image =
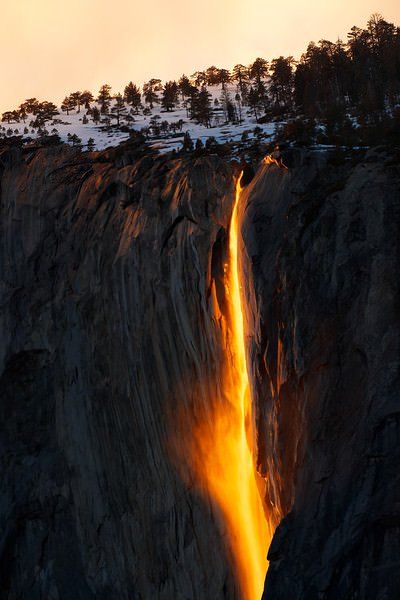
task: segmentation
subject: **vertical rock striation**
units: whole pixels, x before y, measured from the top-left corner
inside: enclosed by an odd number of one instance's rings
[[[268,479],[267,497],[285,518],[277,530],[269,552],[270,565],[264,593],[264,600],[335,600],[397,598],[400,590],[400,455],[399,342],[400,176],[399,155],[380,149],[371,151],[357,164],[328,155],[298,154],[290,173],[264,165],[247,190],[243,214],[244,260],[250,359],[257,409],[259,467]]]
[[[65,147],[0,149],[0,462],[0,597],[59,600],[150,600],[240,600],[226,540],[225,524],[186,463],[188,440],[221,395],[221,375],[226,367],[222,328],[227,309],[223,279],[227,247],[227,229],[234,197],[232,167],[216,157],[157,157],[134,143],[109,151],[85,155]],[[298,152],[289,172],[264,164],[241,196],[243,285],[249,361],[253,386],[257,465],[267,484],[266,500],[278,526],[269,554],[270,565],[264,593],[264,600],[335,600],[397,598],[400,587],[398,558],[400,533],[399,444],[399,285],[400,171],[398,154],[376,149],[362,159]]]
[[[196,401],[206,406],[213,394],[223,358],[214,298],[221,295],[225,232],[234,194],[231,168],[215,157],[192,159],[167,159],[153,156],[135,147],[91,155],[58,147],[35,150],[4,149],[0,156],[1,191],[0,246],[0,381],[1,455],[0,516],[1,535],[0,584],[2,597],[38,599],[200,599],[236,598],[237,589],[223,541],[222,525],[207,501],[180,479],[168,455],[172,416],[184,407],[195,419]],[[183,456],[185,449],[178,446],[183,433],[178,418],[172,425],[174,440]]]

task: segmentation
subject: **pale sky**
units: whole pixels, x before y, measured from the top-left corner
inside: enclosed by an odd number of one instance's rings
[[[163,79],[177,78],[183,73],[189,74],[212,65],[229,68],[238,62],[248,64],[258,56],[269,59],[282,55],[293,55],[298,59],[310,40],[345,38],[352,25],[365,26],[371,13],[380,12],[388,20],[400,25],[400,4],[399,0],[167,0],[0,0],[0,111],[16,108],[19,103],[30,96],[57,102],[72,91],[88,89],[96,93],[101,83],[109,83],[115,92],[120,91],[131,80],[139,84],[151,77]]]

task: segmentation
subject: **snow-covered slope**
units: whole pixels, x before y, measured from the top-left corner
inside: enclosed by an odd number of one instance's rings
[[[94,140],[95,149],[100,150],[116,145],[129,138],[129,128],[137,131],[146,130],[149,143],[156,147],[162,152],[181,148],[185,132],[189,132],[194,142],[200,138],[204,143],[208,138],[213,137],[220,143],[240,140],[246,131],[249,141],[256,135],[267,140],[274,135],[276,123],[270,123],[258,124],[249,107],[242,106],[242,122],[235,124],[225,122],[224,113],[221,106],[214,106],[215,99],[220,99],[222,91],[221,86],[209,86],[208,90],[211,95],[211,101],[213,112],[211,127],[208,128],[188,118],[186,109],[182,101],[170,112],[163,111],[159,102],[155,104],[150,114],[146,114],[146,110],[140,109],[138,114],[131,114],[134,120],[126,123],[122,117],[120,127],[103,123],[95,124],[85,108],[81,107],[80,112],[70,111],[68,115],[59,108],[60,114],[56,116],[54,120],[46,123],[46,129],[49,134],[57,133],[64,142],[73,143],[70,136],[77,136],[85,149],[90,138]],[[29,124],[33,117],[29,114],[25,122],[0,122],[0,138],[12,135],[21,135],[25,137],[35,138],[40,135],[37,129],[32,128]],[[184,122],[176,133],[161,132],[158,136],[148,129],[154,116],[160,125],[163,121],[170,123]],[[231,84],[226,87],[234,104],[237,91],[237,85]],[[91,108],[98,105],[93,101]],[[254,132],[255,127],[259,128]]]

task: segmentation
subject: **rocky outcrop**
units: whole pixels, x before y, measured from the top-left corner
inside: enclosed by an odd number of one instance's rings
[[[250,336],[249,349],[257,408],[259,467],[269,481],[268,498],[285,518],[277,530],[269,552],[270,565],[264,593],[264,600],[334,600],[398,598],[400,587],[399,549],[400,531],[400,401],[399,394],[400,356],[399,352],[400,166],[398,153],[380,149],[370,151],[363,160],[339,156],[298,154],[289,173],[272,166],[263,166],[245,193],[242,215],[245,245],[243,265],[247,299],[247,322]]]
[[[223,543],[223,527],[208,501],[182,480],[168,454],[171,434],[184,460],[185,447],[179,448],[180,420],[171,418],[182,409],[195,414],[195,401],[208,405],[223,358],[213,298],[220,288],[224,249],[224,234],[234,197],[232,169],[214,156],[194,159],[156,157],[135,146],[91,155],[56,146],[42,149],[6,149],[1,153],[0,351],[1,473],[0,498],[1,540],[0,597],[39,599],[182,599],[236,598],[236,582]]]

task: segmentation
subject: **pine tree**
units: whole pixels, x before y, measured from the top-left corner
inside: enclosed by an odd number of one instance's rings
[[[101,115],[99,110],[97,106],[94,106],[92,110],[92,119],[95,124],[98,124],[100,121]]]
[[[192,84],[191,84],[189,79],[186,75],[182,75],[178,83],[179,89],[181,93],[183,99],[184,99],[190,96],[192,91]]]
[[[184,106],[186,109],[186,113],[188,118],[192,118],[196,111],[196,102],[198,97],[199,91],[196,87],[190,84],[190,86],[187,91],[187,96],[188,96],[184,101]]]
[[[196,87],[192,86],[191,93],[187,101],[186,102],[187,116],[191,119],[196,118],[197,104],[199,95],[199,91]]]
[[[38,100],[35,98],[31,98],[26,100],[24,100],[26,101],[19,106],[20,110],[24,110],[27,114],[35,114],[38,106],[39,104]]]
[[[200,122],[207,127],[207,128],[211,126],[211,116],[212,112],[211,107],[211,94],[207,90],[207,88],[203,86],[200,91],[195,101],[194,106],[194,115],[191,116],[195,118]]]
[[[237,82],[239,90],[241,94],[246,93],[248,86],[249,76],[249,72],[248,68],[241,64],[237,64],[233,69],[232,74],[232,79]]]
[[[70,99],[74,106],[75,109],[75,107],[77,108],[77,112],[80,113],[81,103],[81,92],[79,91],[72,93],[69,95],[69,99]]]
[[[259,57],[250,65],[249,70],[251,79],[255,80],[257,86],[261,86],[260,85],[268,73],[268,62],[264,59]]]
[[[61,104],[61,110],[69,115],[69,112],[73,110],[75,110],[74,109],[76,105],[72,98],[69,95],[67,98],[66,96]]]
[[[160,127],[162,133],[167,134],[169,130],[169,125],[168,121],[165,120],[161,122]]]
[[[256,121],[258,124],[258,111],[260,102],[260,98],[258,92],[255,88],[251,87],[248,94],[248,101],[249,107],[253,110]]]
[[[17,111],[14,111],[18,114],[19,118],[20,119],[25,123],[27,117],[27,113],[24,107],[21,105]]]
[[[90,152],[94,151],[95,147],[95,142],[93,138],[91,137],[90,137],[87,142],[87,150]]]
[[[121,94],[119,92],[115,97],[115,104],[111,107],[110,116],[111,118],[116,119],[116,124],[118,128],[120,126],[120,122],[127,114],[127,110],[125,106],[124,100]]]
[[[53,119],[57,115],[59,114],[57,108],[54,103],[46,101],[42,101],[44,102],[39,103],[36,109],[36,113],[35,126],[40,128],[45,126],[46,122]]]
[[[196,71],[195,73],[191,75],[191,79],[193,84],[197,87],[203,86],[207,85],[207,75],[205,71]]]
[[[242,122],[242,102],[241,95],[238,93],[236,93],[235,98],[236,104],[238,108],[239,124],[243,123]]]
[[[259,100],[259,103],[263,106],[265,111],[267,110],[269,101],[267,89],[265,82],[262,80],[257,84],[256,85],[256,89]]]
[[[75,147],[81,149],[82,147],[82,139],[80,138],[75,134],[74,134],[69,137],[70,142],[72,142],[73,147]]]
[[[163,90],[161,102],[161,106],[168,112],[173,110],[178,101],[178,84],[174,81],[170,81],[165,83]]]
[[[218,76],[218,83],[222,85],[222,89],[225,90],[226,88],[227,82],[228,84],[231,80],[230,72],[226,69],[219,69]]]
[[[294,60],[293,56],[287,57],[280,56],[279,58],[275,59],[271,62],[271,82],[270,91],[276,104],[282,106],[288,106],[291,104],[293,80],[293,68]]]
[[[126,101],[134,110],[137,115],[141,104],[141,95],[140,88],[131,82],[124,88],[124,97]]]
[[[97,100],[100,104],[100,110],[102,114],[106,114],[108,112],[111,101],[111,86],[107,84],[105,84],[101,86],[101,87],[98,94]]]
[[[195,146],[195,150],[198,151],[200,151],[204,149],[204,145],[201,139],[202,138],[197,138]]]
[[[218,85],[220,82],[220,69],[214,66],[208,67],[205,73],[206,75],[206,84],[209,86]]]
[[[229,93],[226,88],[222,90],[220,102],[223,108],[226,122],[230,121],[231,122],[237,122],[237,117],[236,112]]]
[[[150,120],[150,127],[154,136],[159,136],[160,134],[160,125],[161,117],[158,115],[153,115]]]
[[[2,114],[2,120],[3,122],[7,122],[9,125],[11,122],[15,122],[15,111],[7,111]]]
[[[194,145],[189,132],[188,130],[187,132],[185,132],[184,138],[182,144],[182,150],[186,151],[187,152],[193,151],[194,147]]]
[[[90,91],[86,90],[80,94],[80,102],[82,106],[83,104],[86,110],[90,109],[90,104],[94,99],[93,95]]]
[[[154,79],[154,78],[149,81],[143,85],[143,92],[145,101],[149,106],[152,111],[155,103],[159,103],[157,92],[161,90],[162,88],[160,79]]]

